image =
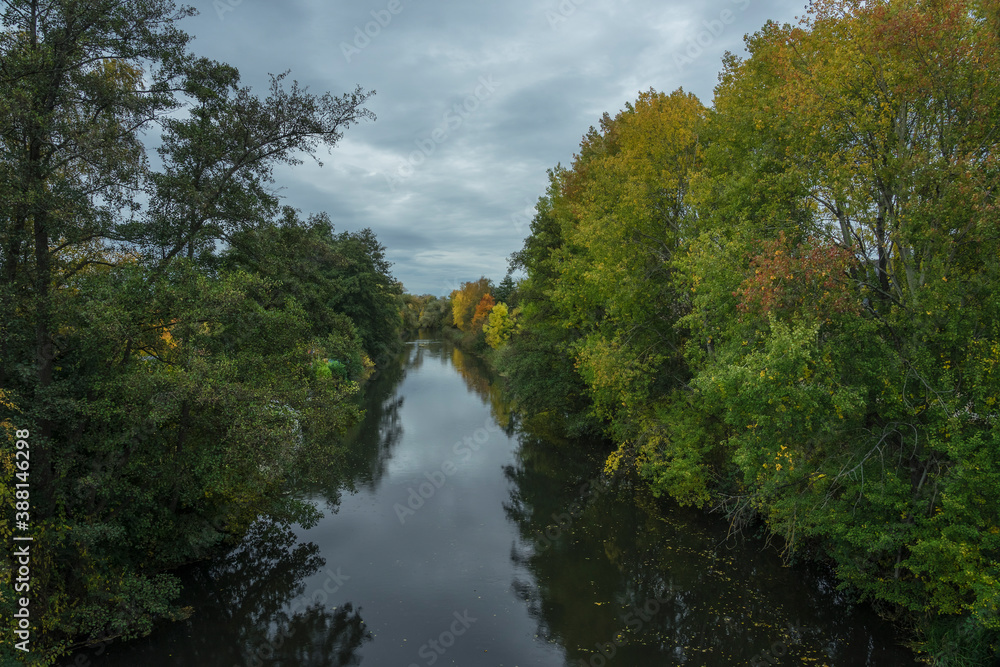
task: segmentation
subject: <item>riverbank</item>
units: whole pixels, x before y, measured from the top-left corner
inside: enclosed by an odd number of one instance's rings
[[[549,436],[550,424],[518,422],[501,381],[480,358],[438,337],[424,336],[408,343],[396,363],[372,377],[364,392],[365,419],[351,438],[340,473],[295,490],[325,515],[297,525],[257,525],[236,549],[191,569],[184,582],[197,605],[190,623],[164,626],[144,640],[110,647],[91,663],[96,667],[177,667],[201,664],[427,664],[433,659],[465,664],[611,667],[689,662],[709,667],[730,667],[767,659],[841,667],[916,667],[890,627],[834,590],[824,572],[810,567],[787,568],[760,542],[727,540],[724,520],[657,500],[630,486],[604,483],[602,445]]]
[[[706,517],[725,517],[728,533],[736,540],[754,540],[764,535],[767,549],[786,564],[798,567],[815,567],[828,573],[832,584],[837,578],[838,561],[828,553],[822,541],[813,539],[790,546],[785,536],[768,525],[766,509],[750,505],[720,487],[710,488],[704,503],[697,504]],[[549,432],[559,438],[565,438],[571,428],[575,435],[585,434],[602,441],[603,477],[627,484],[639,495],[649,494],[652,503],[664,510],[677,502],[670,493],[656,492],[656,487],[643,472],[642,465],[629,441],[618,438],[588,416],[576,416],[537,409],[550,403],[544,400],[525,409],[526,416],[540,416]],[[441,335],[468,353],[476,355],[499,376],[515,397],[518,393],[516,363],[512,363],[511,356],[517,353],[518,339],[513,339],[510,345],[494,351],[484,344],[482,336],[453,329]],[[912,620],[907,622],[889,607],[878,605],[884,619],[897,623],[911,650],[924,646],[917,637]],[[839,582],[849,599],[865,600],[864,593],[840,575]],[[863,604],[871,605],[870,599]],[[522,401],[520,409],[526,408]]]

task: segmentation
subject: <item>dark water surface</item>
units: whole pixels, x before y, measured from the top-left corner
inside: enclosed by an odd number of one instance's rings
[[[78,653],[63,664],[117,666],[419,667],[439,665],[514,667],[586,665],[597,667],[784,665],[907,667],[917,664],[890,627],[865,608],[852,606],[825,574],[807,566],[783,567],[775,550],[756,540],[727,540],[727,524],[705,514],[657,503],[633,489],[613,489],[600,484],[601,454],[516,424],[492,375],[476,360],[443,342],[423,340],[409,343],[397,367],[387,369],[366,388],[367,417],[352,442],[348,469],[329,474],[329,482],[301,490],[326,515],[309,528],[258,523],[237,550],[185,572],[188,602],[196,611],[188,621],[163,626],[146,639]]]

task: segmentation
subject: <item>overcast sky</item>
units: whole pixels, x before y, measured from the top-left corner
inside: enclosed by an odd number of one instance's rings
[[[288,0],[194,0],[200,15],[181,24],[194,36],[193,52],[237,66],[245,83],[263,92],[268,73],[285,71],[313,92],[346,93],[360,85],[377,93],[366,105],[378,118],[351,128],[320,168],[314,161],[275,172],[285,202],[306,214],[327,211],[339,231],[371,227],[388,251],[394,274],[411,294],[446,294],[460,283],[485,275],[497,282],[506,274],[508,256],[522,246],[536,202],[547,186],[547,168],[570,163],[584,133],[606,112],[613,115],[649,87],[668,93],[682,86],[710,106],[723,52],[744,53],[743,35],[757,31],[767,19],[790,24],[804,11],[804,0],[707,0],[696,2],[637,0],[499,0],[491,2],[448,0]]]

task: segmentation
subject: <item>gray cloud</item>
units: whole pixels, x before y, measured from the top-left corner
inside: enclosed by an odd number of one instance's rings
[[[286,203],[307,213],[327,210],[339,230],[373,229],[388,251],[396,275],[410,292],[443,294],[460,282],[481,276],[502,279],[510,253],[519,249],[528,230],[526,213],[546,188],[546,168],[569,163],[584,133],[606,112],[613,115],[649,87],[668,92],[682,86],[709,105],[724,51],[742,52],[743,35],[757,31],[767,19],[790,23],[802,7],[802,1],[711,0],[698,4],[644,0],[513,0],[502,3],[471,3],[454,0],[367,0],[357,3],[298,0],[278,3],[259,0],[196,1],[201,14],[186,23],[196,53],[238,66],[245,83],[263,88],[269,74],[291,69],[291,76],[315,92],[345,93],[358,85],[378,91],[369,105],[379,120],[352,128],[319,168],[314,162],[275,172]],[[471,102],[484,80],[496,83],[493,90]]]

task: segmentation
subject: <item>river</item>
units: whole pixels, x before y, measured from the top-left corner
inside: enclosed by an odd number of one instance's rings
[[[721,518],[652,499],[638,488],[614,488],[601,482],[602,456],[597,448],[544,433],[544,424],[522,425],[510,411],[496,378],[477,359],[440,340],[408,342],[396,365],[382,371],[365,389],[366,417],[351,440],[347,461],[331,467],[323,482],[298,489],[323,515],[296,525],[260,521],[236,550],[183,571],[185,602],[195,611],[187,621],[163,625],[147,638],[82,651],[62,664],[110,667],[341,667],[419,667],[441,665],[508,667],[616,667],[778,665],[909,667],[917,665],[891,626],[838,590],[828,573],[806,563],[784,568],[775,548],[759,537],[731,538]]]

